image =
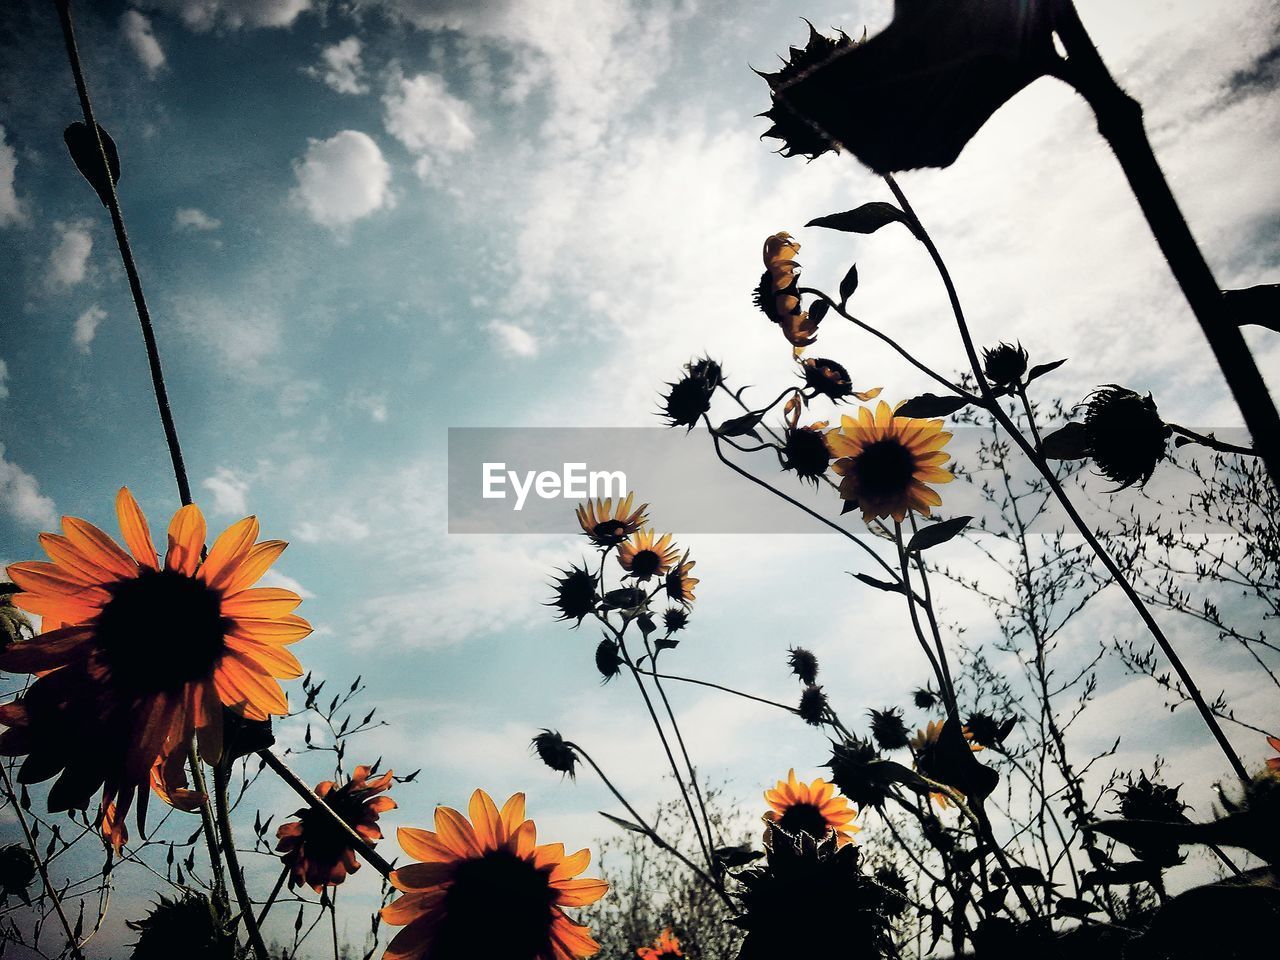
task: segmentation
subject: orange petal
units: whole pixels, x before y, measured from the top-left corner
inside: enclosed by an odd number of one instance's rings
[[[483,851],[478,842],[472,826],[458,811],[446,806],[438,806],[435,811],[435,825],[438,839],[458,856],[465,858],[478,858]]]
[[[199,565],[206,538],[206,522],[200,510],[195,504],[187,504],[178,510],[171,521],[168,532],[168,547],[165,562],[166,569],[193,577]]]
[[[583,906],[594,902],[604,896],[608,890],[608,884],[605,880],[591,879],[575,879],[556,882],[551,883],[558,892],[558,904],[562,906]]]
[[[441,841],[436,833],[418,828],[400,827],[397,831],[397,840],[402,849],[410,856],[421,862],[429,863],[449,861],[456,859],[452,851]]]
[[[470,799],[469,814],[479,846],[484,850],[496,850],[506,841],[506,832],[499,812],[491,797],[483,790],[477,788]]]
[[[282,679],[294,679],[302,675],[303,671],[299,662],[293,654],[279,645],[265,644],[230,635],[225,638],[226,646],[248,661],[257,665],[260,670],[266,670],[271,676]]]
[[[301,603],[301,599],[297,594],[283,588],[269,587],[263,587],[244,590],[231,597],[224,597],[222,604],[223,614],[238,619],[242,617],[269,619],[279,618],[289,614]]]
[[[73,573],[82,577],[86,582],[103,584],[113,582],[119,579],[118,575],[92,561],[81,552],[67,537],[50,533],[40,533],[38,539],[51,559],[69,573]]]
[[[0,670],[11,672],[33,673],[63,666],[93,644],[94,634],[92,628],[85,626],[73,626],[42,634],[38,637],[28,641],[10,644],[0,655]]]
[[[153,570],[159,570],[158,559],[144,514],[127,487],[122,487],[116,496],[116,510],[124,541],[138,563]]]
[[[434,862],[412,863],[393,871],[390,877],[392,885],[397,889],[408,892],[420,892],[447,882],[453,878],[457,868],[456,861],[442,862]]]
[[[260,713],[282,715],[288,712],[287,698],[276,680],[264,673],[258,664],[244,655],[231,650],[223,658],[214,675],[215,681],[219,673],[230,672],[232,683],[239,691],[248,695],[248,703]],[[259,716],[253,718],[262,719],[266,717]],[[246,711],[246,717],[251,715]]]
[[[256,517],[248,517],[232,525],[217,538],[200,568],[199,575],[212,588],[223,589],[228,581],[232,578],[248,554],[258,536],[259,526]]]
[[[590,862],[591,857],[589,849],[582,849],[571,855],[564,856],[552,871],[549,878],[553,882],[560,880],[566,880],[576,876],[586,869]]]
[[[64,516],[63,525],[66,538],[91,562],[111,572],[117,579],[135,577],[139,571],[136,562],[117,545],[108,535],[92,524],[78,518]]]
[[[82,577],[52,563],[35,561],[10,564],[7,570],[8,575],[22,590],[59,599],[67,599],[81,606],[100,607],[110,599],[110,594],[100,586],[85,585]]]
[[[272,619],[245,617],[237,617],[233,622],[231,633],[244,638],[262,643],[289,644],[304,638],[313,631],[309,621],[295,615],[291,614]]]
[[[254,585],[287,547],[286,541],[276,540],[260,542],[252,547],[233,573],[230,574],[223,589],[225,596],[230,596]]]

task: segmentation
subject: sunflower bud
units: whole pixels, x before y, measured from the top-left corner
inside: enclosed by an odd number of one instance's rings
[[[938,694],[927,687],[922,687],[914,690],[912,694],[913,702],[917,708],[925,710],[931,709],[938,703]]]
[[[798,708],[799,714],[808,724],[818,726],[822,724],[826,716],[828,701],[827,697],[820,686],[809,684],[802,692]]]
[[[1016,722],[1015,718],[1009,718],[1002,722],[998,722],[995,718],[988,714],[981,712],[976,712],[971,715],[964,726],[971,740],[984,747],[997,748],[1002,744],[1012,730]]]
[[[689,620],[689,613],[685,608],[677,607],[673,607],[667,609],[663,614],[663,624],[668,634],[677,632],[685,627]]]
[[[770,119],[772,126],[761,136],[781,140],[782,144],[778,151],[785,157],[800,155],[813,159],[825,153],[838,151],[838,146],[813,123],[790,106],[787,99],[787,88],[820,66],[831,61],[854,47],[857,43],[841,31],[836,38],[819,34],[810,24],[810,35],[805,48],[790,47],[790,56],[778,72],[770,74],[756,72],[768,83],[773,101],[771,108],[758,116]]]
[[[802,362],[805,385],[814,390],[816,395],[822,395],[838,402],[853,394],[851,379],[846,369],[836,361],[823,358],[809,358]]]
[[[1188,807],[1178,797],[1181,786],[1170,787],[1150,779],[1141,771],[1135,781],[1131,776],[1126,785],[1116,791],[1119,802],[1118,812],[1124,819],[1168,823],[1186,823],[1187,819],[1184,812]],[[1139,859],[1168,867],[1182,862],[1176,843],[1155,843],[1139,847],[1130,844],[1132,851]]]
[[[996,347],[983,350],[983,371],[987,380],[996,386],[1009,386],[1017,383],[1026,372],[1028,363],[1028,353],[1020,343],[1013,345],[1001,341]]]
[[[869,710],[872,736],[878,746],[885,750],[899,749],[908,746],[909,735],[900,710],[891,707],[880,710]]]
[[[12,643],[17,642],[34,633],[32,625],[22,611],[12,603],[12,595],[20,590],[15,584],[5,582],[0,584],[0,652]]]
[[[1123,489],[1135,484],[1145,485],[1166,452],[1166,442],[1172,431],[1160,418],[1151,395],[1143,396],[1113,383],[1096,390],[1087,400],[1084,420],[1087,451],[1100,473]]]
[[[901,916],[909,906],[909,902],[906,897],[907,889],[907,879],[891,866],[883,866],[876,869],[872,878],[880,885],[885,896],[885,912],[891,917]]]
[[[200,957],[233,957],[237,952],[235,936],[220,923],[210,900],[202,894],[187,893],[178,899],[161,898],[146,918],[136,921],[126,921],[126,926],[140,934],[131,954],[132,960],[158,960],[177,956]]]
[[[851,739],[834,745],[830,761],[826,765],[832,770],[832,780],[844,796],[860,807],[882,808],[893,782],[873,744],[867,740]]]
[[[604,683],[618,675],[622,661],[619,652],[618,644],[611,640],[606,638],[601,640],[595,651],[595,663]]]
[[[0,904],[11,895],[19,896],[25,903],[30,903],[26,890],[32,882],[37,872],[36,864],[29,850],[22,844],[11,844],[0,849]]]
[[[559,571],[564,575],[555,579],[555,596],[545,604],[558,610],[560,614],[556,619],[560,621],[569,620],[576,620],[574,627],[580,626],[582,620],[593,612],[597,599],[595,576],[584,567],[571,566],[569,570]]]
[[[700,417],[710,409],[710,398],[714,387],[708,387],[706,379],[687,376],[676,382],[667,384],[672,389],[662,397],[662,408],[658,414],[667,418],[667,427],[685,426],[689,431],[696,425]]]
[[[811,686],[815,683],[816,675],[818,671],[818,662],[815,655],[806,649],[797,647],[789,649],[788,664],[793,674],[806,686]]]
[[[708,392],[714,391],[723,381],[723,375],[721,365],[707,356],[691,362],[685,366],[690,379],[702,382]]]
[[[810,481],[816,486],[819,480],[827,471],[832,457],[821,428],[807,427],[798,427],[786,429],[783,451],[783,468],[795,472],[800,479]]]
[[[545,729],[532,739],[533,748],[545,765],[557,772],[568,775],[571,779],[575,778],[575,770],[577,759],[574,749],[556,732]]]

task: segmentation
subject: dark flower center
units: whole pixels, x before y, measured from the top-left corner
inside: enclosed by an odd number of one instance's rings
[[[881,439],[866,446],[856,460],[859,496],[874,500],[900,496],[905,493],[912,479],[916,466],[915,456],[897,439]]]
[[[592,530],[592,535],[598,542],[614,544],[621,542],[627,535],[626,526],[617,519],[609,519],[596,524]]]
[[[519,959],[547,956],[550,952],[550,932],[553,920],[552,908],[557,895],[548,883],[549,869],[536,869],[532,864],[504,848],[458,864],[453,882],[444,897],[444,917],[431,955],[439,960],[486,957]]]
[[[302,854],[306,861],[320,868],[327,874],[343,857],[351,844],[345,833],[340,831],[328,818],[309,808],[299,812],[298,817],[303,826],[302,836],[304,847]],[[353,828],[366,819],[363,798],[344,788],[333,789],[323,800],[345,822]]]
[[[221,592],[194,578],[175,572],[144,569],[138,577],[109,586],[112,596],[96,620],[96,632],[113,678],[131,692],[142,695],[177,691],[187,683],[208,677],[222,651],[230,620],[221,614]]]
[[[631,571],[638,579],[647,579],[657,572],[661,564],[662,560],[659,554],[653,550],[645,549],[635,553],[631,563]]]
[[[789,833],[803,832],[819,840],[825,836],[829,826],[825,818],[817,807],[808,803],[798,803],[790,806],[776,822],[778,826]]]

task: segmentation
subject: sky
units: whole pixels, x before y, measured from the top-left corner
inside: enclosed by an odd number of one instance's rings
[[[390,823],[426,824],[435,803],[462,805],[475,785],[501,796],[523,788],[543,837],[583,845],[602,834],[608,795],[587,778],[565,783],[528,754],[530,735],[551,726],[607,757],[623,789],[644,804],[664,796],[659,752],[630,689],[599,685],[591,657],[597,636],[555,624],[543,604],[551,571],[581,558],[585,545],[567,534],[448,534],[447,429],[462,427],[654,427],[657,392],[691,357],[710,352],[734,378],[772,396],[793,377],[787,347],[750,303],[764,237],[783,229],[799,237],[807,282],[833,289],[854,258],[862,278],[856,310],[944,372],[962,365],[943,293],[920,247],[894,228],[866,238],[802,228],[811,218],[889,196],[850,156],[784,160],[762,141],[768,89],[757,75],[815,26],[874,33],[891,18],[890,2],[730,3],[725,0],[444,0],[156,0],[76,4],[80,46],[99,119],[120,146],[122,204],[153,316],[193,490],[215,529],[253,512],[267,535],[291,541],[274,581],[300,590],[317,632],[294,649],[307,667],[339,684],[363,673],[389,721],[364,748],[401,770],[425,769]],[[49,4],[18,1],[0,12],[0,556],[0,563],[34,557],[37,533],[74,514],[113,529],[112,496],[128,484],[158,529],[178,505],[136,322],[106,213],[67,159],[60,133],[80,112]],[[980,343],[1019,339],[1038,361],[1070,357],[1044,390],[1073,404],[1101,382],[1152,392],[1167,419],[1221,430],[1241,422],[1204,342],[1083,102],[1046,78],[1002,108],[952,167],[898,178],[947,259]],[[1080,14],[1119,81],[1143,103],[1152,144],[1222,286],[1274,282],[1280,254],[1279,10],[1269,2],[1080,1]],[[926,678],[893,598],[851,589],[848,571],[867,570],[862,556],[797,519],[794,534],[687,536],[702,584],[678,668],[788,701],[796,692],[782,666],[787,646],[801,641],[820,654],[827,691],[851,713],[901,699]],[[790,766],[816,777],[825,741],[744,702],[686,688],[675,702],[700,769],[750,803]],[[1124,724],[1123,766],[1162,751],[1205,808],[1215,750],[1192,716],[1163,712],[1158,691],[1115,673],[1078,733],[1085,745],[1107,742]],[[820,354],[842,360],[858,383],[903,398],[928,388],[920,374],[855,332],[826,325]],[[1187,659],[1262,715],[1264,690],[1180,622]],[[1133,632],[1121,603],[1105,597],[1086,634]],[[1248,332],[1265,374],[1280,386],[1280,343],[1272,332]],[[946,597],[948,616],[973,619],[969,638],[994,629],[984,607],[961,595]],[[278,728],[282,745],[300,745],[300,723]],[[1256,763],[1264,745],[1241,738],[1240,751]]]

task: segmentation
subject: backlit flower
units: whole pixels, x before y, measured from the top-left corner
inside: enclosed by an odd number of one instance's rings
[[[582,619],[589,615],[594,611],[598,598],[596,591],[596,578],[585,566],[581,567],[575,565],[566,570],[559,571],[563,574],[554,580],[555,596],[545,604],[553,607],[560,612],[557,620],[576,620],[575,627],[580,626]]]
[[[305,884],[319,893],[324,887],[340,885],[349,874],[359,869],[360,863],[348,837],[334,826],[328,818],[308,806],[294,812],[298,819],[281,825],[277,832],[277,850],[284,865],[290,869],[289,883],[290,889]],[[378,822],[380,814],[397,807],[393,799],[382,794],[392,786],[393,774],[391,770],[371,780],[372,767],[360,764],[346,782],[339,786],[333,781],[322,781],[315,789],[316,794],[371,846],[383,837]]]
[[[816,341],[818,322],[802,309],[799,293],[799,265],[796,259],[801,246],[787,232],[780,232],[766,239],[763,251],[765,269],[753,297],[755,303],[769,319],[778,325],[787,339],[797,351]]]
[[[826,472],[832,458],[825,439],[824,432],[828,424],[824,421],[805,427],[788,427],[785,432],[785,438],[782,454],[783,469],[794,471],[800,479],[810,481],[816,486],[819,480]]]
[[[858,408],[857,417],[841,416],[841,426],[828,432],[827,443],[836,459],[831,468],[843,478],[839,490],[841,498],[860,507],[866,522],[889,516],[900,523],[911,510],[928,517],[932,507],[941,505],[941,497],[927,484],[950,482],[954,476],[942,466],[951,456],[941,450],[953,435],[942,430],[942,420],[896,417],[887,403],[880,401],[874,412],[866,407]]]
[[[615,546],[640,529],[647,520],[646,512],[649,504],[643,504],[633,510],[634,493],[628,493],[627,497],[618,501],[616,507],[612,498],[589,500],[577,507],[576,513],[581,529],[594,544],[601,547]]]
[[[941,775],[941,738],[946,721],[935,721],[929,720],[924,729],[918,729],[916,734],[910,739],[909,744],[915,758],[915,767],[922,774],[937,782],[947,783],[946,778]],[[980,744],[973,742],[972,734],[967,727],[962,727],[962,734],[972,752],[978,752],[984,749]],[[930,797],[941,807],[947,807],[951,804],[945,793],[931,792]],[[954,784],[946,784],[961,793],[965,792]]]
[[[1018,382],[1026,372],[1029,357],[1027,352],[1020,343],[1015,345],[1002,342],[995,347],[983,350],[983,374],[990,383],[999,386],[1009,386]]]
[[[1103,476],[1123,489],[1134,484],[1145,485],[1166,453],[1166,444],[1172,430],[1161,420],[1151,394],[1144,396],[1113,383],[1100,388],[1087,399],[1084,421],[1087,451],[1095,466]]]
[[[535,823],[525,818],[525,796],[517,792],[499,810],[488,794],[478,788],[470,798],[469,820],[458,811],[444,806],[436,808],[435,832],[403,827],[397,833],[401,848],[417,861],[393,871],[389,880],[403,895],[381,911],[386,923],[405,927],[394,936],[384,955],[385,960],[448,960],[489,957],[511,960],[578,960],[595,955],[600,949],[587,928],[568,918],[563,908],[592,904],[607,892],[605,881],[578,877],[590,862],[589,850],[567,855],[561,843],[537,845]]]
[[[816,656],[810,651],[804,648],[796,647],[788,650],[788,664],[793,674],[806,686],[814,685],[819,667]]]
[[[19,777],[25,783],[59,777],[47,796],[50,811],[85,808],[94,792],[101,790],[105,822],[116,845],[125,842],[124,819],[137,795],[139,824],[144,821],[148,783],[154,780],[163,796],[177,796],[185,786],[186,749],[198,733],[200,755],[211,764],[222,755],[224,706],[253,721],[287,713],[287,700],[277,680],[301,676],[300,663],[285,647],[312,632],[309,623],[292,613],[302,599],[283,588],[253,586],[285,549],[284,541],[257,541],[259,522],[252,517],[239,521],[218,537],[204,558],[206,522],[195,504],[180,508],[168,528],[166,557],[161,565],[142,512],[127,488],[115,500],[127,553],[95,525],[65,516],[62,535],[43,533],[39,539],[53,562],[26,562],[9,565],[8,575],[25,591],[14,596],[14,603],[43,617],[43,633],[0,654],[0,670],[41,674],[21,698],[0,707],[0,756],[27,755]]]
[[[692,603],[695,599],[694,592],[696,585],[700,582],[698,578],[693,578],[690,574],[697,561],[688,561],[688,550],[679,562],[670,569],[665,576],[665,591],[670,600],[684,604]]]
[[[670,928],[666,928],[662,933],[650,946],[639,947],[636,951],[636,956],[641,960],[673,960],[684,957],[679,940],[673,934]]]
[[[658,538],[653,528],[637,532],[634,538],[619,546],[618,557],[619,564],[632,576],[639,580],[647,580],[653,576],[666,574],[679,561],[680,555],[678,548],[672,545],[672,534],[665,534]]]
[[[793,768],[785,780],[780,780],[774,788],[765,792],[764,797],[770,808],[764,815],[766,820],[789,833],[804,831],[818,841],[829,831],[834,831],[840,844],[851,842],[853,833],[862,829],[854,821],[857,814],[846,798],[836,793],[834,785],[819,777],[808,784],[798,781]]]

